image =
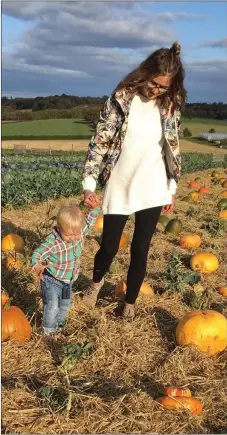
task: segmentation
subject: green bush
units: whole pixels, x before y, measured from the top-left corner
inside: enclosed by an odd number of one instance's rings
[[[183,133],[183,137],[191,137],[192,136],[192,132],[187,128],[184,128]]]

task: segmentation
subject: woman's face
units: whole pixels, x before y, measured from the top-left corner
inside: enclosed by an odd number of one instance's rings
[[[154,99],[168,92],[171,84],[171,77],[169,76],[163,76],[159,75],[150,80],[147,84],[148,85],[144,85],[142,92],[145,97],[149,99]]]

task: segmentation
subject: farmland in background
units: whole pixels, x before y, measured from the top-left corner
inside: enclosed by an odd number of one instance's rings
[[[30,140],[35,139],[43,140],[52,139],[66,139],[90,139],[94,130],[92,126],[82,119],[52,119],[48,120],[28,121],[23,122],[7,123],[2,123],[2,139],[26,139]],[[182,119],[182,130],[187,127],[192,133],[192,137],[196,138],[200,132],[209,131],[212,127],[218,132],[227,132],[227,121],[207,119]]]

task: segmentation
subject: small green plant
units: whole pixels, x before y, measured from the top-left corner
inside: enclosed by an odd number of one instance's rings
[[[227,223],[225,220],[221,219],[217,220],[211,220],[206,224],[202,225],[202,227],[201,228],[206,230],[211,236],[212,237],[220,236],[225,235],[225,234],[227,231]]]
[[[83,345],[79,343],[68,343],[63,346],[63,354],[64,356],[60,366],[60,370],[67,372],[69,372],[81,358],[85,358],[89,356],[93,347],[93,343],[88,343],[85,345]]]
[[[215,133],[216,132],[214,128],[211,128],[209,131],[209,133]]]
[[[184,292],[187,286],[190,286],[198,283],[201,279],[200,274],[197,272],[188,271],[190,272],[185,272],[185,266],[182,260],[182,256],[178,251],[173,251],[171,259],[169,265],[165,274],[164,275],[165,282],[164,291],[176,292]]]
[[[210,305],[210,299],[207,291],[201,292],[199,292],[189,291],[185,293],[183,297],[183,301],[186,305],[195,310],[200,310],[209,309]]]
[[[193,207],[189,207],[186,213],[187,216],[192,217],[195,213],[195,208]]]

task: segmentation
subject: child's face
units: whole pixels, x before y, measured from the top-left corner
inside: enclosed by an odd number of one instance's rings
[[[80,239],[81,233],[81,229],[82,228],[78,227],[75,229],[73,229],[65,227],[58,227],[59,233],[63,241],[67,242],[68,243],[75,241]]]

